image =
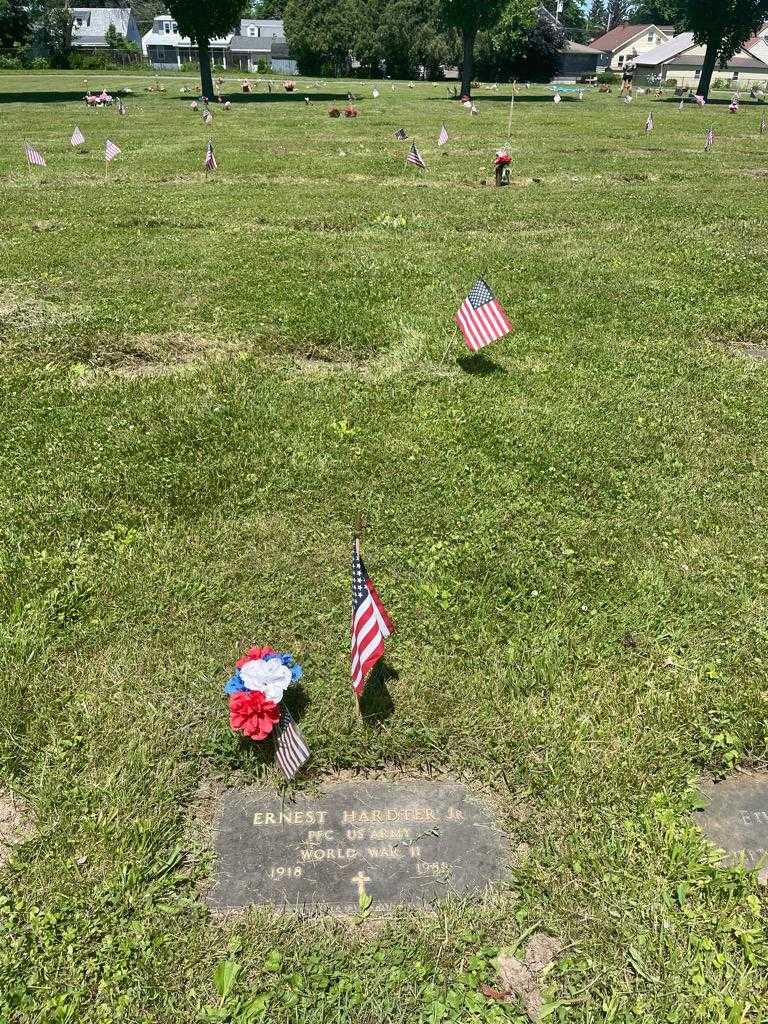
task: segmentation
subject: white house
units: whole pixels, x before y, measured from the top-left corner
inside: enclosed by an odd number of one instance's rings
[[[137,22],[130,8],[91,8],[77,7],[72,9],[73,24],[72,31],[72,48],[96,51],[107,48],[106,35],[111,25],[129,42],[135,43],[141,50],[142,39]]]
[[[664,81],[674,80],[678,86],[695,88],[700,80],[707,46],[695,43],[693,33],[687,32],[679,35],[650,51],[637,57],[635,63],[638,76],[660,77]],[[712,80],[727,79],[730,88],[748,88],[753,84],[764,85],[768,80],[768,59],[762,59],[754,49],[750,50],[745,43],[729,61],[725,68],[716,67]]]
[[[244,70],[254,71],[262,61],[281,73],[296,74],[296,62],[289,57],[282,20],[245,18],[241,20],[236,30],[226,36],[210,41],[212,61],[225,67],[238,67]],[[149,61],[157,69],[177,68],[186,62],[198,62],[198,48],[189,38],[179,34],[178,25],[169,13],[155,17],[151,30],[143,36],[143,50]]]
[[[282,20],[262,19],[242,19],[238,31],[230,40],[230,53],[233,64],[238,64],[243,70],[254,71],[261,61],[282,73],[295,74],[297,69],[296,62],[289,57]]]
[[[198,49],[189,37],[182,36],[179,32],[177,23],[170,14],[163,14],[156,17],[151,28],[143,37],[142,42],[143,52],[154,67],[160,69],[176,69],[185,63],[198,61]],[[211,55],[213,63],[228,67],[229,45],[232,36],[230,32],[227,36],[210,40]]]
[[[647,24],[622,24],[591,41],[590,46],[605,53],[606,57],[604,65],[615,71],[623,69],[625,65],[634,63],[637,57],[655,48],[673,37],[674,31],[671,27],[645,23]]]

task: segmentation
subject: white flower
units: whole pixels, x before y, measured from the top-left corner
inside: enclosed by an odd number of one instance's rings
[[[239,670],[240,676],[246,689],[262,692],[268,700],[279,703],[283,696],[284,691],[291,683],[291,669],[282,664],[279,659],[248,661]]]

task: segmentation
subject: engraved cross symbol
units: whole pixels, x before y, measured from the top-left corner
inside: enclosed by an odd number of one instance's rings
[[[363,874],[362,870],[360,870],[357,875],[351,878],[350,881],[356,884],[358,889],[358,895],[363,896],[365,893],[365,883],[372,880]]]

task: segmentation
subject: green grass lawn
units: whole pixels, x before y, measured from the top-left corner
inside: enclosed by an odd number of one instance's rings
[[[132,85],[127,117],[82,107],[83,74],[0,75],[0,452],[0,660],[0,784],[26,802],[31,831],[0,879],[0,1022],[204,1022],[354,1024],[523,1021],[521,1012],[477,993],[495,978],[494,958],[536,928],[561,938],[567,948],[544,984],[552,1021],[756,1023],[768,1019],[766,896],[749,873],[722,869],[691,821],[697,776],[765,762],[768,751],[768,578],[765,571],[768,369],[742,349],[767,340],[768,144],[756,105],[677,109],[676,102],[589,95],[556,105],[543,88],[519,93],[512,118],[513,187],[491,188],[493,151],[506,140],[509,89],[479,92],[477,119],[446,99],[446,86],[356,85],[360,118],[330,120],[349,83],[300,81],[297,94],[240,98],[207,129],[169,76],[166,94],[144,94],[138,78],[89,74],[90,87]],[[494,796],[517,859],[510,883],[484,896],[365,923],[252,911],[221,922],[210,917],[202,898],[213,863],[196,807],[206,783],[280,785],[273,768],[230,734],[222,688],[234,660],[251,641],[293,651],[305,667],[303,728],[315,756],[299,787],[358,771],[374,778],[448,773]],[[392,714],[357,724],[348,679],[349,526],[358,508],[367,511],[366,558],[399,629],[388,645]],[[515,324],[515,334],[472,360],[450,318],[479,275],[488,279]],[[228,956],[241,968],[232,994],[220,1007],[212,972]],[[430,170],[407,169],[395,128],[415,137]],[[221,169],[207,182],[201,165],[210,133]],[[25,169],[24,139],[44,152],[47,169]],[[104,138],[122,147],[105,184]],[[75,123],[87,137],[87,153],[68,146]],[[452,139],[442,154],[435,143],[443,121]],[[702,151],[712,125],[716,150]]]

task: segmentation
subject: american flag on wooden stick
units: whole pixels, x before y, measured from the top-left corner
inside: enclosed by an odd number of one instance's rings
[[[444,124],[443,124],[440,131],[438,139],[438,146],[442,146],[446,144],[449,140],[449,136],[446,128]]]
[[[414,140],[406,158],[406,162],[422,169],[426,169],[426,165],[419,151],[418,150]]]
[[[714,131],[711,127],[707,133],[705,143],[705,151],[709,151],[713,148],[714,144]]]
[[[277,764],[287,780],[293,779],[300,769],[309,760],[310,752],[302,734],[291,714],[286,707],[281,707],[281,718],[274,729],[275,745],[275,759]]]
[[[209,140],[207,146],[204,164],[206,171],[215,171],[217,168],[217,163],[215,157],[211,140]]]
[[[475,284],[454,317],[464,336],[467,346],[474,352],[511,332],[513,329],[503,309],[484,280],[479,279]]]
[[[46,162],[42,155],[28,143],[25,143],[25,150],[27,162],[31,166],[37,166],[46,167]]]
[[[646,133],[651,133],[654,129],[654,121],[652,112],[650,112],[647,119],[646,123],[645,128]]]
[[[764,113],[761,118],[760,127],[760,135],[765,134],[768,129],[766,123],[766,119]]]
[[[77,125],[72,134],[70,141],[71,145],[75,147],[85,144],[85,139],[81,131]]]
[[[352,564],[352,619],[351,674],[353,689],[358,696],[362,693],[368,674],[384,653],[384,640],[394,632],[394,626],[360,557],[359,540],[356,536],[353,543]]]
[[[404,141],[408,138],[407,134],[403,128],[401,128],[394,132],[394,138],[399,141]]]
[[[111,162],[115,157],[121,154],[120,148],[115,144],[111,140],[107,139],[105,145],[105,158],[107,162]]]

